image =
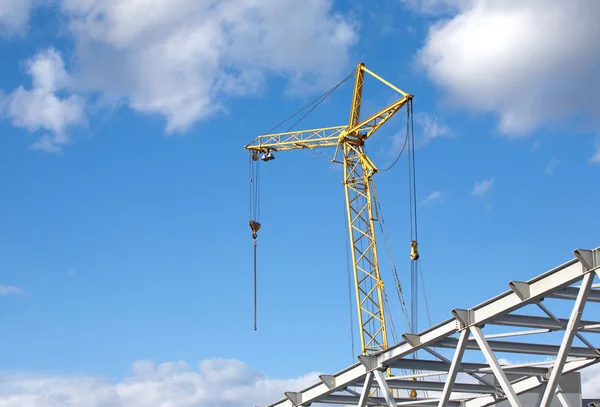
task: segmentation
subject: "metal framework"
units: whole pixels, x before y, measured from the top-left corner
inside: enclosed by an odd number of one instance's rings
[[[388,120],[413,98],[413,95],[404,92],[366,68],[362,62],[357,65],[349,125],[265,135],[259,137],[245,148],[255,154],[253,159],[258,160],[258,153],[269,153],[273,151],[282,151],[328,147],[336,147],[336,156],[341,150],[343,157],[345,194],[350,237],[352,258],[362,353],[366,355],[386,349],[388,345],[383,295],[384,285],[380,276],[374,223],[376,219],[376,197],[372,177],[378,170],[364,150],[365,141]],[[396,101],[364,120],[360,120],[362,94],[366,73],[397,92],[400,96]]]
[[[581,319],[586,303],[600,303],[600,284],[593,285],[594,277],[600,274],[600,247],[593,250],[574,250],[575,258],[526,282],[512,281],[508,283],[510,290],[470,309],[453,309],[451,318],[417,334],[403,334],[403,341],[375,354],[358,356],[359,362],[333,375],[320,375],[320,381],[301,391],[286,392],[284,398],[268,407],[294,407],[324,404],[337,404],[364,407],[368,405],[385,406],[438,406],[483,407],[501,403],[513,407],[575,406],[561,387],[562,381],[584,368],[600,361],[600,340],[596,336],[592,341],[587,337],[600,333],[600,322]],[[555,302],[562,307],[567,306],[571,309],[569,318],[559,318],[550,310],[548,302]],[[387,369],[403,369],[424,371],[414,380],[415,374],[384,376]],[[404,398],[395,389],[410,389],[423,390],[418,399]],[[520,364],[504,361],[499,354],[508,354],[510,359],[518,358],[529,362]],[[561,336],[560,344],[544,343],[542,338],[555,338]],[[417,351],[431,358],[412,358]],[[534,400],[524,401],[524,396],[534,393]],[[517,331],[495,333],[507,327]],[[574,345],[575,337],[582,346]],[[532,362],[536,357],[544,360]]]

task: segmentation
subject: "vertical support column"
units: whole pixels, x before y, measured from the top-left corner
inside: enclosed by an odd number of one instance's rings
[[[370,390],[373,379],[373,374],[374,373],[370,372],[366,375],[361,395],[360,396],[359,400],[358,407],[365,407],[367,402],[367,400],[369,397]]]
[[[359,123],[362,98],[362,94],[364,82],[364,64],[360,62],[357,66],[353,96],[350,116],[348,129],[351,130],[355,125]]]
[[[397,407],[396,403],[384,377],[382,372],[378,370],[373,371],[373,372],[380,388],[382,391],[385,399],[389,407]]]
[[[444,387],[438,406],[439,407],[446,407],[449,400],[460,365],[466,346],[469,334],[469,329],[464,329],[461,333],[449,371]]]
[[[565,334],[557,355],[555,363],[550,373],[550,377],[539,407],[549,407],[557,387],[566,360],[568,355],[576,332],[577,326],[579,324],[594,276],[594,273],[588,272],[583,278],[569,321],[565,330]]]
[[[512,407],[522,407],[517,395],[494,354],[486,340],[480,328],[476,326],[471,326],[470,329],[473,334],[478,345],[485,357],[494,374],[499,382],[509,402]]]

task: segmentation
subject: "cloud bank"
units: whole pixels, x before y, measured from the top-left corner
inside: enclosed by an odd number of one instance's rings
[[[135,111],[165,119],[165,133],[184,132],[196,123],[224,110],[231,99],[260,93],[264,90],[267,77],[274,76],[285,80],[288,94],[297,94],[321,89],[340,79],[340,75],[350,70],[349,53],[357,38],[357,26],[351,18],[332,9],[332,0],[312,0],[300,2],[289,0],[267,0],[258,2],[251,0],[88,0],[58,0],[53,7],[61,14],[62,29],[72,41],[72,51],[63,56],[52,48],[42,51],[26,64],[33,83],[31,91],[20,87],[11,94],[7,114],[14,124],[32,131],[43,129],[50,133],[38,141],[36,147],[55,152],[68,141],[64,128],[83,122],[85,100],[77,95],[85,95],[108,107],[125,105]],[[0,26],[14,21],[14,30],[24,28],[31,8],[35,5],[49,5],[51,0],[32,0],[24,3],[0,0]],[[68,60],[70,68],[66,70],[63,60]]]
[[[450,13],[450,17],[439,20],[431,26],[424,44],[417,54],[416,61],[432,82],[440,86],[453,105],[480,112],[491,113],[497,116],[499,132],[508,137],[523,137],[538,129],[559,126],[569,132],[579,131],[600,133],[600,78],[597,74],[597,68],[600,64],[600,49],[595,42],[600,33],[597,17],[600,13],[600,2],[581,0],[543,2],[535,0],[512,1],[498,0],[470,0],[450,3],[444,0],[429,0],[422,3],[405,0],[412,8],[429,14]],[[591,161],[598,161],[600,149],[592,155]]]
[[[201,361],[196,370],[182,362],[170,362],[157,365],[149,361],[138,361],[132,364],[132,375],[113,385],[101,377],[23,375],[0,375],[0,407],[158,407],[236,407],[262,405],[267,405],[283,397],[283,392],[296,389],[301,389],[318,380],[317,373],[291,379],[276,379],[266,377],[241,361],[233,359],[212,359]]]

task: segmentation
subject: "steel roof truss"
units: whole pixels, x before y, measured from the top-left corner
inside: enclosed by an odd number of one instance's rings
[[[538,391],[540,407],[548,407],[555,397],[563,407],[569,407],[568,401],[559,385],[562,375],[578,371],[600,361],[600,341],[595,335],[592,341],[582,333],[600,333],[600,322],[580,320],[586,302],[600,302],[600,290],[594,289],[593,280],[600,270],[600,248],[592,250],[574,250],[575,258],[528,281],[510,281],[508,291],[468,310],[453,309],[452,318],[416,334],[403,334],[403,342],[373,355],[360,357],[357,363],[333,375],[320,375],[320,381],[301,391],[286,393],[284,398],[268,407],[291,407],[308,406],[313,403],[356,405],[362,407],[374,405],[391,407],[414,406],[485,407],[508,401],[512,407],[521,406],[520,393]],[[499,363],[497,353],[554,356],[554,360],[519,364]],[[547,306],[541,303],[546,298],[557,298],[563,300],[574,300],[569,319],[558,318]],[[545,332],[564,332],[560,345],[506,340],[514,335],[525,339],[535,334],[545,336]],[[398,389],[414,389],[419,391],[417,399],[398,397]],[[490,331],[501,326],[508,326],[532,329],[506,333]],[[539,307],[547,316],[526,315],[528,305]],[[401,375],[384,376],[387,369],[401,369],[409,371]],[[473,354],[466,351],[476,351],[488,363],[468,359]],[[453,349],[452,361],[437,349]],[[585,347],[572,346],[575,337],[581,340]],[[429,359],[416,357],[419,350],[424,350]],[[458,379],[468,374],[473,378],[467,383]],[[445,380],[432,381],[433,376],[444,377]]]

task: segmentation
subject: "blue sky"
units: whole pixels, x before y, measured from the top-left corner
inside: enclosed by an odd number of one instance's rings
[[[33,1],[5,5],[0,15],[0,367],[9,376],[18,374],[52,378],[79,402],[85,403],[83,387],[114,391],[111,382],[126,386],[134,362],[149,359],[169,372],[187,369],[172,363],[183,362],[207,374],[217,368],[211,359],[224,358],[223,365],[252,376],[258,371],[273,379],[272,393],[259,392],[254,382],[244,384],[244,397],[257,394],[273,402],[283,390],[302,382],[303,374],[336,371],[355,361],[352,359],[346,262],[342,176],[326,159],[333,151],[277,154],[277,159],[261,166],[261,223],[259,236],[259,331],[252,331],[252,240],[248,226],[248,158],[243,146],[344,78],[359,61],[414,96],[420,251],[432,322],[447,318],[452,307],[470,307],[506,289],[508,280],[525,280],[571,258],[571,250],[598,246],[600,188],[599,83],[594,71],[600,54],[593,41],[598,28],[582,1],[544,7],[535,2],[499,6],[496,1],[465,2],[461,8],[441,0],[421,2],[387,0],[371,6],[366,2],[315,0],[301,8],[293,2],[250,2],[234,0],[217,4],[176,0],[167,10],[158,0]],[[379,196],[401,280],[409,293],[409,249],[406,157],[391,171],[376,175]],[[371,141],[373,161],[385,168],[395,157],[402,136],[405,111],[381,128]],[[351,80],[312,115],[301,126],[330,126],[348,123]],[[383,107],[393,95],[378,83],[365,84],[365,110]],[[554,28],[576,19],[582,23],[562,39]],[[151,373],[161,378],[161,372],[140,362],[133,366],[138,378]],[[383,277],[394,288],[383,248],[380,249]],[[81,384],[88,377],[105,377],[106,382]],[[35,393],[33,384],[22,387],[23,394]],[[424,311],[419,326],[427,325]]]

